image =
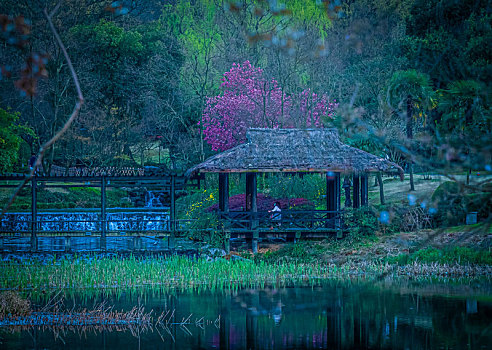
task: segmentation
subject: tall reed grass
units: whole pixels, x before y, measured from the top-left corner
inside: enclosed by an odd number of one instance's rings
[[[0,263],[0,288],[7,290],[11,289],[20,290],[69,289],[111,289],[153,286],[186,290],[191,289],[208,289],[212,290],[228,288],[261,287],[272,284],[282,285],[311,282],[324,279],[383,272],[385,266],[374,264],[369,264],[363,268],[346,266],[341,268],[331,264],[325,264],[289,262],[273,264],[248,260],[230,261],[222,259],[210,262],[200,258],[196,259],[180,256],[143,259],[132,257],[124,259],[99,258],[89,259],[78,258],[72,260],[60,259],[46,263],[33,260],[21,263],[4,261]]]

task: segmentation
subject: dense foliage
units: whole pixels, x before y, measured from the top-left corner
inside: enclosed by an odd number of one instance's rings
[[[185,169],[219,150],[225,150],[245,141],[245,129],[252,127],[319,127],[327,125],[338,127],[347,143],[399,163],[412,174],[413,170],[444,174],[491,171],[490,50],[492,39],[490,2],[486,0],[366,0],[330,2],[289,0],[284,2],[203,0],[113,2],[109,0],[83,1],[66,0],[53,19],[79,76],[86,103],[76,121],[44,158],[42,171],[48,171],[53,164],[61,166],[137,166],[156,163],[173,169]],[[18,169],[28,160],[19,156],[19,138],[33,151],[56,133],[72,111],[75,92],[65,60],[49,29],[43,8],[54,9],[52,2],[33,3],[4,0],[0,6],[0,79],[0,107],[19,118],[17,123],[2,113],[2,140],[7,140],[1,146],[2,171]],[[488,195],[485,186],[471,188],[467,177],[458,195]],[[13,124],[29,126],[34,133],[16,133],[10,128]]]
[[[19,113],[0,108],[0,173],[4,173],[8,171],[12,171],[18,160],[21,143],[21,135],[32,135],[32,131],[27,127],[18,125]]]

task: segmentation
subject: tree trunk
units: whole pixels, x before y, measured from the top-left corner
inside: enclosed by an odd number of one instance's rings
[[[472,104],[468,104],[465,114],[465,118],[466,128],[468,129],[472,125],[473,119],[473,113]],[[467,172],[466,184],[469,185],[470,183],[470,175],[472,170],[470,167]],[[469,159],[469,150],[467,147],[466,152],[466,153]]]
[[[380,172],[378,173],[377,174],[376,179],[379,184],[380,203],[380,204],[384,205],[385,204],[384,191],[382,176]]]
[[[413,139],[413,101],[411,95],[407,95],[407,106],[406,125],[406,135],[408,139]]]
[[[412,161],[410,161],[409,166],[410,183],[410,191],[415,191],[413,171],[413,165]]]
[[[407,95],[407,105],[406,128],[406,135],[408,140],[412,140],[413,138],[413,103],[411,95]],[[413,164],[411,158],[411,154],[408,156],[409,160],[410,183],[410,191],[415,191],[414,181],[413,174]],[[411,145],[410,144],[408,148],[411,153],[412,149]]]

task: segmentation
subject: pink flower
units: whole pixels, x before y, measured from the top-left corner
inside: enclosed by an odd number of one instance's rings
[[[337,104],[329,103],[326,95],[319,96],[308,89],[301,92],[293,102],[294,98],[283,93],[276,80],[266,78],[262,69],[253,66],[248,60],[242,64],[234,63],[230,71],[224,73],[221,85],[222,93],[216,96],[207,98],[201,121],[206,142],[210,144],[214,151],[223,151],[244,142],[246,130],[255,127],[271,128],[316,127],[322,127],[321,116],[332,117]]]

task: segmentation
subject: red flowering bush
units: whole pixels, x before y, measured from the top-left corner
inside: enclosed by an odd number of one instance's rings
[[[258,211],[267,211],[272,209],[275,202],[279,203],[281,209],[304,209],[311,210],[315,208],[315,204],[312,202],[304,198],[273,198],[263,194],[259,193],[257,196],[257,203]],[[245,206],[246,200],[245,194],[240,194],[229,197],[229,211],[239,211],[244,210]],[[205,210],[210,212],[218,210],[218,204],[214,204]]]

